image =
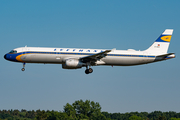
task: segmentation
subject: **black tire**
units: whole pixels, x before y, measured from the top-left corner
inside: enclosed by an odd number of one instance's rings
[[[87,68],[85,71],[86,74],[89,74],[89,70]]]

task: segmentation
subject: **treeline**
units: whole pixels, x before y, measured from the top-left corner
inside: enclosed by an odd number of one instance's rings
[[[29,111],[22,109],[21,111],[17,110],[0,110],[0,120],[180,120],[180,113],[172,112],[173,111],[167,112],[155,111],[150,113],[144,112],[138,113],[140,112],[121,113],[115,113],[101,112],[101,106],[97,102],[86,100],[87,101],[79,100],[77,101],[76,101],[72,104],[67,103],[64,107],[64,108],[63,112],[53,111],[54,110],[50,111],[49,110],[45,111],[43,110]]]
[[[141,113],[137,112],[123,113],[114,113],[102,112],[103,115],[107,118],[111,118],[111,120],[180,120],[180,113],[177,113],[172,111],[168,112],[155,111],[150,113],[146,112],[139,112]]]

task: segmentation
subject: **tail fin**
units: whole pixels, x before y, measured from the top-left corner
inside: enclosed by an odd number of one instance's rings
[[[168,50],[169,45],[171,40],[172,32],[173,34],[173,29],[166,29],[159,37],[150,47],[146,50],[145,51],[153,53],[164,54],[166,54]]]

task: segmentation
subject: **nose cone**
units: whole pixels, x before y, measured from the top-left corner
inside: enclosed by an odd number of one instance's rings
[[[5,53],[4,58],[5,59],[7,60],[6,55]]]
[[[18,62],[16,59],[16,57],[19,55],[15,54],[10,54],[8,53],[4,55],[4,59],[11,61]]]

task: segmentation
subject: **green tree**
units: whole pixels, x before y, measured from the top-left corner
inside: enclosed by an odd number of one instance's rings
[[[102,118],[106,118],[101,112],[101,105],[100,107],[99,103],[96,102],[96,103],[93,101],[87,100],[85,101],[81,100],[77,100],[79,101],[75,101],[71,106],[68,102],[64,107],[64,112],[69,116],[74,119],[76,118],[79,119],[93,119],[93,120],[100,117]]]
[[[82,115],[87,116],[90,111],[91,107],[90,109],[90,101],[88,100],[87,99],[84,103],[83,100],[79,100],[77,101],[76,101],[72,104],[74,108],[78,114],[84,114]]]
[[[70,118],[75,119],[76,119],[76,112],[73,106],[68,103],[64,106],[64,111]]]
[[[142,118],[135,115],[134,115],[130,117],[129,116],[129,120],[142,120]]]
[[[19,110],[14,110],[13,113],[13,115],[18,116],[19,116]]]
[[[170,118],[170,120],[180,120],[180,118]]]
[[[160,116],[155,120],[167,120],[165,116]]]
[[[41,111],[39,110],[36,116],[36,119],[39,120],[46,120],[48,117],[48,113],[47,113],[43,110]]]
[[[70,118],[67,114],[63,112],[52,111],[50,112],[49,110],[49,118],[48,116],[47,120],[71,120],[74,118]]]
[[[111,113],[106,112],[102,112],[103,115],[107,118],[111,118]]]

